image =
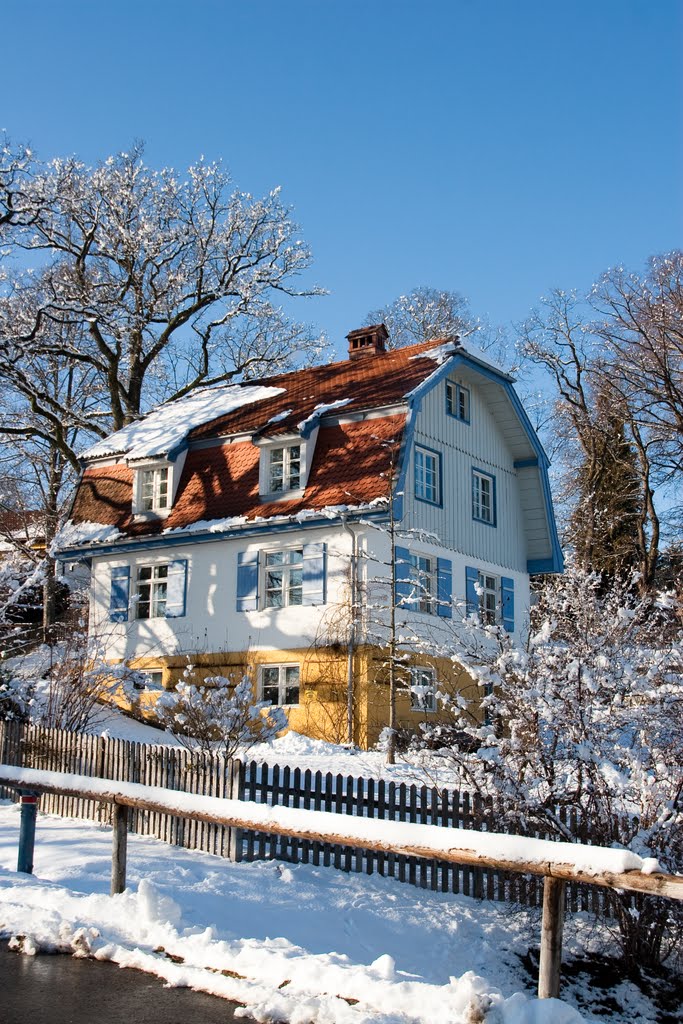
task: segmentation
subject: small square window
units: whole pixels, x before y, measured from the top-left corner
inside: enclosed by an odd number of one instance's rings
[[[439,505],[441,501],[441,458],[439,453],[416,445],[414,463],[415,485],[415,496],[420,500]]]
[[[272,494],[295,490],[300,487],[301,475],[301,447],[299,444],[268,449],[268,492]]]
[[[469,423],[470,419],[470,393],[469,389],[456,382],[446,381],[446,407],[448,415],[464,422]]]
[[[491,475],[473,468],[472,473],[472,515],[475,520],[492,526],[496,526],[495,487],[495,478]]]
[[[275,705],[298,705],[300,688],[300,670],[298,665],[270,665],[261,667],[260,674],[260,699]]]
[[[163,511],[169,508],[169,474],[168,467],[156,468],[141,470],[140,475],[139,510],[143,512],[152,512]]]
[[[415,666],[410,668],[410,678],[411,712],[434,713],[436,709],[436,687],[435,672],[433,668]]]

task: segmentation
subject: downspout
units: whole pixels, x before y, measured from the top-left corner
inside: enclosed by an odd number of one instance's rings
[[[351,589],[351,615],[348,638],[347,651],[347,740],[349,744],[353,744],[353,726],[354,682],[354,656],[356,644],[357,588],[358,547],[356,534],[348,524],[346,517],[342,514],[341,521],[343,529],[349,534],[351,541],[350,581]]]

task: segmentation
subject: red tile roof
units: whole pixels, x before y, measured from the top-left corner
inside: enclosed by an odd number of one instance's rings
[[[276,376],[257,382],[284,389],[281,394],[252,405],[244,407],[193,430],[189,438],[194,439],[243,432],[252,432],[264,427],[272,417],[290,409],[292,414],[267,428],[269,436],[296,432],[298,423],[310,415],[318,405],[344,399],[350,400],[340,410],[340,414],[395,405],[402,402],[408,394],[436,370],[438,364],[426,353],[443,344],[442,340],[392,350],[379,355],[369,354],[360,358],[310,368]]]
[[[338,412],[341,417],[362,410],[377,410],[402,404],[406,396],[436,370],[437,362],[425,353],[442,342],[433,342],[281,375],[261,382],[284,389],[279,395],[240,409],[194,429],[189,436],[190,445],[172,510],[166,518],[151,521],[132,516],[133,471],[123,463],[112,465],[93,464],[86,468],[79,485],[71,515],[73,523],[94,522],[115,526],[128,535],[141,537],[206,521],[243,516],[250,521],[340,505],[362,505],[387,495],[387,473],[391,460],[391,447],[397,450],[405,424],[405,412],[327,426],[320,429],[304,495],[296,499],[262,503],[259,497],[259,447],[247,440],[196,448],[193,442],[257,431],[266,436],[298,433],[298,424],[312,413],[317,405],[350,399]],[[270,418],[290,409],[289,415],[268,426]]]

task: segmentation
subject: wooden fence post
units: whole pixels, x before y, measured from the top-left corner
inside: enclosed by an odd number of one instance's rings
[[[558,998],[560,990],[560,977],[565,896],[565,881],[546,876],[543,883],[543,909],[541,935],[538,992],[539,999]]]
[[[124,805],[113,803],[112,826],[113,826],[112,841],[111,895],[124,892],[126,885],[127,836],[128,832],[128,807]]]
[[[241,760],[233,759],[227,767],[228,774],[226,795],[228,799],[239,800],[244,799],[244,788],[245,766]],[[242,859],[242,829],[230,827],[227,830],[227,856],[230,861],[237,862]]]

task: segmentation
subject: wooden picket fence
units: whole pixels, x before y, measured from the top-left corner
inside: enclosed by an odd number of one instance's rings
[[[403,822],[414,822],[483,831],[501,831],[500,819],[494,823],[494,804],[462,791],[320,772],[257,762],[228,761],[217,755],[209,756],[175,747],[157,746],[0,721],[0,763],[136,783],[192,793]],[[424,888],[528,906],[542,906],[543,881],[539,877],[316,842],[260,832],[239,832],[226,826],[190,820],[155,812],[134,809],[129,816],[129,830],[141,835],[151,835],[178,846],[246,861],[270,859],[335,867],[350,872],[377,873]],[[41,799],[41,808],[49,813],[108,823],[112,808],[106,803],[47,793]],[[568,910],[605,911],[605,891],[573,881],[567,885],[566,900]],[[16,791],[0,789],[0,795],[16,800]],[[525,834],[545,839],[553,837],[537,832]],[[590,835],[583,833],[580,841],[590,842]]]

